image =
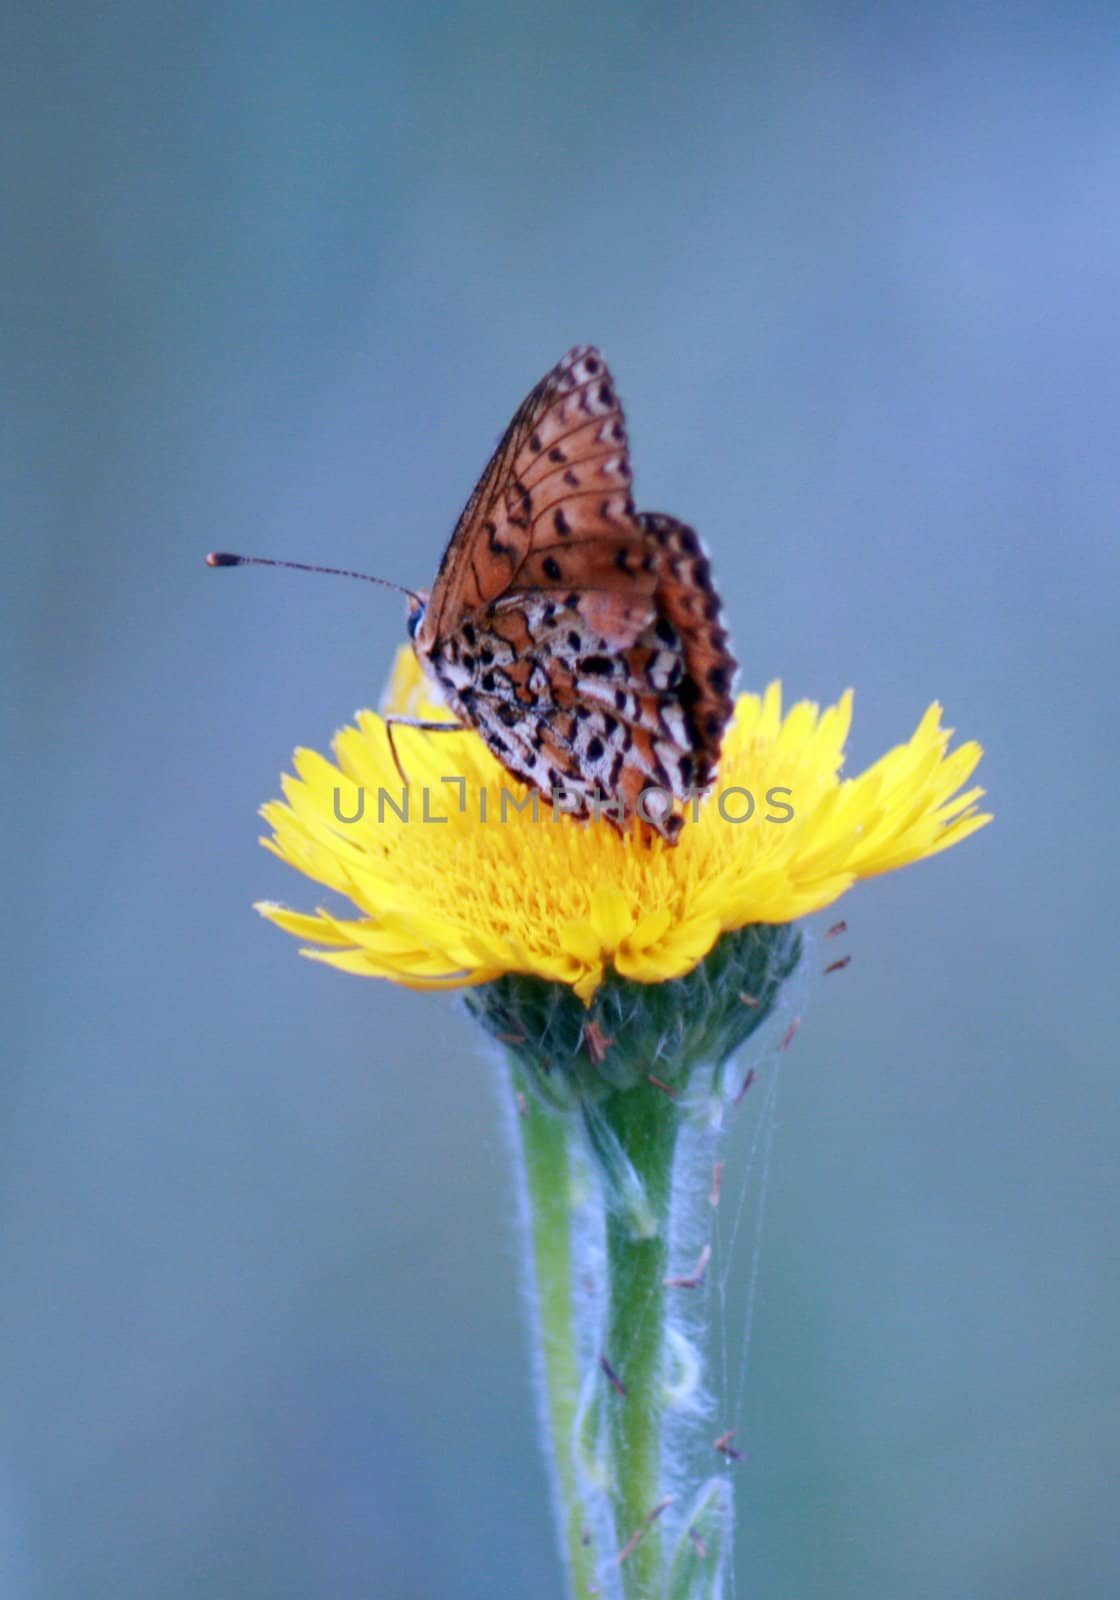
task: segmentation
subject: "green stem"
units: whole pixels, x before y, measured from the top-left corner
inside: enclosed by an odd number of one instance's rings
[[[638,984],[609,973],[589,1010],[568,986],[516,973],[467,991],[467,1004],[492,1037],[509,1045],[513,1091],[521,1102],[515,1124],[541,1424],[550,1461],[560,1539],[575,1600],[717,1600],[730,1550],[733,1511],[729,1484],[722,1472],[689,1487],[690,1473],[704,1453],[687,1439],[703,1372],[703,1302],[690,1305],[672,1298],[687,1291],[687,1280],[666,1291],[669,1246],[692,1248],[702,1218],[669,1219],[676,1163],[681,1196],[697,1196],[710,1178],[710,1145],[696,1116],[724,1090],[723,1068],[772,1011],[801,950],[794,927],[754,925],[727,934],[689,975],[658,984]],[[666,1482],[689,1499],[660,1520]]]
[[[527,1223],[532,1260],[532,1299],[536,1310],[543,1408],[562,1549],[567,1562],[572,1593],[579,1600],[595,1591],[595,1554],[585,1540],[585,1513],[579,1491],[572,1446],[580,1383],[573,1296],[572,1177],[569,1140],[579,1132],[570,1115],[554,1111],[528,1090],[522,1070],[511,1060],[512,1084],[518,1107],[517,1123],[527,1199]]]
[[[627,1600],[651,1600],[663,1591],[662,1533],[657,1518],[662,1495],[662,1421],[664,1413],[665,1297],[664,1279],[668,1269],[668,1227],[674,1153],[680,1114],[671,1097],[649,1084],[643,1083],[608,1097],[597,1110],[644,1190],[644,1205],[637,1211],[631,1206],[608,1205],[606,1233],[609,1284],[605,1356],[627,1392],[623,1395],[613,1384],[607,1401],[607,1437],[616,1539],[620,1556],[621,1590]]]

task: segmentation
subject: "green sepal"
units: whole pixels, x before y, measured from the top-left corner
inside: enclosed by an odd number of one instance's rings
[[[528,1081],[548,1104],[569,1110],[597,1101],[613,1091],[632,1088],[653,1074],[673,1092],[684,1089],[694,1066],[721,1067],[772,1013],[781,985],[799,963],[802,937],[794,924],[754,924],[723,935],[706,957],[685,976],[655,984],[636,983],[610,971],[587,1007],[567,985],[524,974],[510,974],[466,992],[466,1004],[488,1032],[503,1043],[526,1069]],[[606,1041],[600,1061],[594,1060],[589,1040]]]

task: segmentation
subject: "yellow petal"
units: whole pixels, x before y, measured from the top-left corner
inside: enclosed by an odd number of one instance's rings
[[[262,808],[272,835],[263,841],[277,857],[353,902],[355,918],[322,909],[311,915],[262,902],[261,913],[306,945],[305,954],[345,971],[380,976],[419,989],[486,983],[505,972],[526,972],[569,986],[589,1002],[609,966],[636,982],[657,983],[691,970],[723,933],[752,923],[789,922],[832,903],[857,881],[938,853],[992,820],[976,806],[984,791],[965,787],[982,755],[972,740],[952,750],[939,703],[930,704],[913,733],[856,777],[840,778],[854,701],[850,690],[829,708],[801,700],[783,714],[780,684],[772,683],[762,695],[740,695],[725,738],[719,779],[674,848],[635,829],[622,836],[605,821],[552,820],[548,801],[538,802],[499,765],[476,732],[459,726],[433,733],[398,726],[393,739],[409,785],[403,792],[383,718],[368,710],[335,736],[333,762],[309,748],[296,751],[293,775],[282,779],[284,798]],[[399,654],[385,703],[395,714],[452,719],[429,688],[410,649]]]

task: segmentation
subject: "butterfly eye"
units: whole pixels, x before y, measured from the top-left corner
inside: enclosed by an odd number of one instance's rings
[[[425,614],[426,608],[426,601],[410,596],[407,620],[407,629],[410,639],[414,638]]]

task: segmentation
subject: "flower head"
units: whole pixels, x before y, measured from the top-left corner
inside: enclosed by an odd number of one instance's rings
[[[513,972],[568,984],[587,1002],[610,970],[644,984],[683,976],[706,956],[722,933],[756,924],[784,924],[829,905],[856,882],[944,850],[991,820],[977,809],[982,788],[964,788],[982,754],[975,741],[951,751],[938,704],[930,706],[911,737],[853,779],[839,777],[853,704],[850,691],[825,711],[801,701],[782,715],[780,684],[760,695],[742,695],[725,738],[719,780],[710,795],[696,803],[675,847],[637,826],[621,835],[607,821],[580,822],[520,785],[501,767],[475,732],[457,726],[444,733],[397,727],[393,740],[409,785],[406,795],[383,718],[364,711],[334,739],[334,764],[312,750],[295,751],[295,776],[283,778],[284,798],[262,808],[273,833],[264,845],[309,877],[349,898],[361,915],[347,918],[321,907],[313,916],[263,903],[262,914],[309,945],[303,953],[349,972],[379,976],[422,989],[481,984]],[[385,704],[388,711],[438,718],[410,649],[399,653]]]

